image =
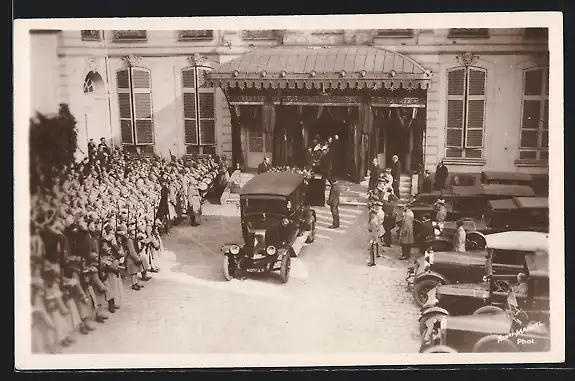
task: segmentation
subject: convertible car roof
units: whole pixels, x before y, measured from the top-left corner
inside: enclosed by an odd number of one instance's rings
[[[240,196],[253,195],[275,195],[287,197],[303,182],[304,178],[303,176],[297,173],[287,172],[268,172],[254,176],[240,189]]]
[[[528,231],[506,231],[508,232],[495,233],[486,235],[487,247],[492,249],[525,251],[544,252],[548,252],[548,247],[549,245],[548,240],[549,238],[547,233]]]

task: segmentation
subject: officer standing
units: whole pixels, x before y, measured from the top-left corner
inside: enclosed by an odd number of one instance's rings
[[[329,196],[327,202],[330,207],[330,211],[331,211],[333,222],[331,226],[328,227],[331,229],[335,229],[339,228],[340,223],[339,218],[339,207],[340,201],[341,187],[338,181],[333,181],[331,185]]]
[[[201,200],[199,192],[197,188],[197,184],[195,180],[191,180],[188,187],[187,194],[188,192],[187,209],[187,213],[190,218],[190,222],[192,226],[197,226],[201,224]]]

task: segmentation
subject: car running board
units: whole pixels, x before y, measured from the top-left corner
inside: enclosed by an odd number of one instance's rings
[[[292,257],[297,257],[299,254],[305,243],[305,242],[309,236],[310,232],[311,231],[304,231],[302,235],[297,237],[292,246],[293,250],[292,253]]]

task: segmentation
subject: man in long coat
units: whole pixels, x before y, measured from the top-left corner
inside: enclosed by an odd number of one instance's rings
[[[341,189],[339,182],[333,181],[331,185],[330,191],[328,199],[326,203],[330,206],[330,210],[332,215],[333,223],[329,228],[334,229],[338,229],[340,224],[339,217],[339,209]]]
[[[413,245],[414,241],[413,225],[414,221],[414,215],[408,205],[403,214],[399,235],[399,242],[401,246],[402,250],[401,260],[409,259],[411,255],[411,246]]]
[[[394,193],[398,198],[400,197],[399,190],[400,179],[401,171],[401,163],[397,155],[393,155],[392,159],[391,170],[391,174],[393,178],[392,188],[393,188]]]
[[[435,189],[438,190],[442,190],[446,188],[446,182],[448,175],[449,172],[443,161],[442,162],[441,160],[436,169],[435,178]]]
[[[381,167],[379,165],[377,158],[374,158],[370,169],[369,188],[369,190],[372,190],[376,188],[382,171]]]

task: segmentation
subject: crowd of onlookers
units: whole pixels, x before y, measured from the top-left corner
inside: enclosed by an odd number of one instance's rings
[[[52,353],[73,343],[76,333],[87,334],[109,318],[115,311],[123,306],[128,293],[142,289],[153,273],[160,271],[159,260],[163,250],[162,236],[169,233],[170,226],[180,223],[187,215],[192,226],[201,222],[202,204],[209,191],[222,191],[229,179],[225,158],[210,156],[188,160],[172,158],[131,156],[119,149],[111,149],[103,138],[98,146],[90,140],[87,157],[81,162],[71,165],[54,178],[52,189],[39,189],[31,195],[31,292],[32,314],[32,348],[34,353]]]

